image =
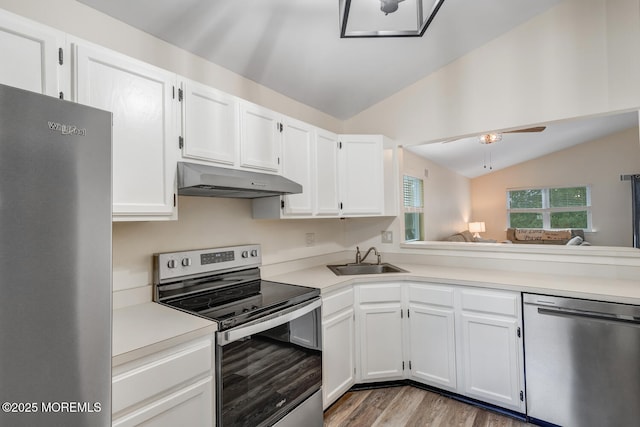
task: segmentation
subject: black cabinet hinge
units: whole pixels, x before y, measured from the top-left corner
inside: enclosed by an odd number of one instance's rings
[[[176,207],[177,205],[177,197],[175,193],[173,195],[173,207]]]
[[[343,204],[341,201],[339,204],[339,209],[342,210],[343,208]]]
[[[283,200],[281,200],[281,209],[284,209],[285,207],[285,201]]]
[[[401,316],[401,320],[403,317],[403,310],[400,311]]]
[[[520,400],[523,401],[524,401],[524,395],[523,391],[520,391]]]
[[[409,368],[410,371],[412,369],[412,365],[411,361],[408,362]]]
[[[282,133],[283,131],[283,123],[277,123],[277,129],[280,130],[278,131]]]
[[[338,148],[341,149],[342,149],[343,146],[341,141],[339,142],[338,143]]]
[[[178,139],[179,141],[179,148],[182,149],[184,145],[184,138],[181,136],[180,135]]]
[[[181,102],[182,102],[184,97],[183,91],[180,87],[178,90],[178,101]]]
[[[172,99],[175,99],[175,86],[172,86]]]
[[[64,61],[63,50],[63,48],[59,48],[58,51],[58,59],[59,65],[63,65]]]
[[[520,338],[521,336],[521,328],[519,327],[517,327],[517,337]]]
[[[278,157],[277,160],[277,164],[280,165],[280,157]]]
[[[59,93],[59,99],[64,100],[64,94],[61,90]]]
[[[410,311],[411,310],[407,309],[407,318],[410,318]]]
[[[405,368],[405,363],[403,360],[402,365],[402,369],[404,372]]]

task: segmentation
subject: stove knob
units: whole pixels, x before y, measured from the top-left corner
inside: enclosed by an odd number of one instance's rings
[[[183,258],[181,262],[182,266],[187,267],[191,265],[191,259],[189,258]]]
[[[248,258],[249,254],[249,252],[245,250],[246,251],[242,251],[241,256],[243,258]]]
[[[241,311],[244,313],[250,312],[249,311],[249,309],[247,308],[245,308]]]
[[[170,259],[167,263],[167,267],[170,269],[172,269],[176,267],[176,261],[174,259]]]
[[[256,257],[258,256],[258,252],[255,248],[254,250],[251,250],[251,255],[252,257]]]

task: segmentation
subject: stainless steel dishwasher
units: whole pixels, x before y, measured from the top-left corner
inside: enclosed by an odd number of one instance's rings
[[[640,425],[640,306],[529,294],[523,294],[527,407],[527,414],[536,419],[567,427],[635,426]]]

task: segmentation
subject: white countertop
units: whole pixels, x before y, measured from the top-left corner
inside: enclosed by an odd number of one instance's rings
[[[565,276],[534,273],[523,273],[497,270],[434,266],[421,264],[396,263],[392,264],[409,271],[405,273],[393,273],[347,276],[337,276],[324,265],[304,269],[288,273],[264,277],[269,280],[320,288],[322,294],[358,283],[380,281],[423,281],[493,288],[555,295],[626,303],[640,305],[640,280],[627,280],[572,276]]]
[[[605,278],[515,272],[498,270],[450,267],[394,262],[393,264],[409,272],[350,276],[337,276],[324,265],[309,267],[283,274],[263,275],[264,279],[317,288],[324,294],[358,283],[400,281],[425,281],[439,283],[481,287],[573,297],[640,305],[640,280],[604,279]],[[216,323],[157,303],[149,302],[113,310],[113,367],[216,331]]]
[[[150,302],[117,309],[113,311],[112,347],[112,365],[116,366],[205,335],[214,333],[217,329],[216,323],[178,310],[155,303]]]

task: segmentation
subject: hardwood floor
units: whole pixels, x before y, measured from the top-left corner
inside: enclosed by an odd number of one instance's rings
[[[324,427],[371,427],[375,426],[402,427],[448,427],[452,426],[469,427],[515,427],[532,426],[525,422],[476,407],[435,393],[410,386],[399,386],[384,388],[348,392],[330,407],[324,414]]]

